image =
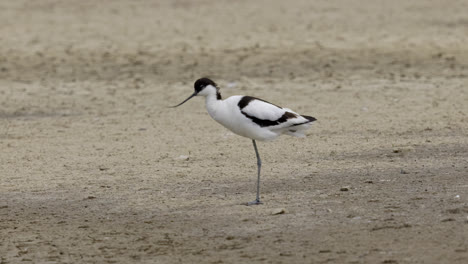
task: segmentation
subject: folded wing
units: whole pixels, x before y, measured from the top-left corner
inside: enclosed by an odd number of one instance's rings
[[[280,107],[278,106],[254,97],[244,96],[239,102],[239,107],[242,114],[253,121],[253,122],[262,127],[269,127],[277,129],[291,126],[295,126],[303,124],[310,122],[308,118],[302,116],[289,109]]]

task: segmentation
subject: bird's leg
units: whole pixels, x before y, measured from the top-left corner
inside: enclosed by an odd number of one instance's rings
[[[252,140],[256,155],[257,161],[258,172],[257,185],[257,189],[256,200],[255,200],[251,202],[247,203],[247,205],[255,205],[262,204],[262,202],[260,200],[259,194],[260,192],[260,180],[261,164],[262,164],[258,151],[255,140]]]

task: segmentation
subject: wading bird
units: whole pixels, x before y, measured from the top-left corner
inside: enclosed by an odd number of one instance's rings
[[[217,84],[210,79],[206,78],[200,78],[194,84],[194,93],[181,103],[172,107],[177,107],[183,104],[195,96],[204,96],[206,108],[210,116],[216,121],[236,134],[252,139],[253,145],[257,160],[257,192],[255,201],[247,203],[247,205],[257,205],[262,203],[260,200],[260,175],[262,163],[257,149],[256,140],[263,141],[267,141],[272,140],[283,134],[299,137],[305,137],[305,131],[310,128],[312,122],[316,120],[314,117],[301,115],[287,108],[283,108],[258,98],[247,96],[236,95],[223,100],[220,93]]]

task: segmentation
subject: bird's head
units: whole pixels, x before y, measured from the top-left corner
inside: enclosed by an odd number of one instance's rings
[[[216,95],[217,99],[221,99],[221,96],[219,92],[219,89],[216,83],[210,79],[205,77],[197,80],[194,84],[194,93],[182,102],[179,104],[172,107],[177,107],[183,104],[193,97],[196,96],[203,96]]]

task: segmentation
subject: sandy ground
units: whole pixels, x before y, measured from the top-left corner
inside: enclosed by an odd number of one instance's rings
[[[122,1],[1,1],[0,9],[0,263],[468,263],[468,1],[345,1]],[[202,98],[197,98],[176,109],[167,109],[192,93],[194,80],[202,76],[210,76],[221,85],[224,97],[236,94],[253,95],[319,119],[305,140],[284,136],[272,143],[258,143],[263,162],[262,205],[249,207],[240,204],[255,199],[256,160],[250,140],[230,133],[207,115]],[[284,208],[285,214],[273,214]]]

